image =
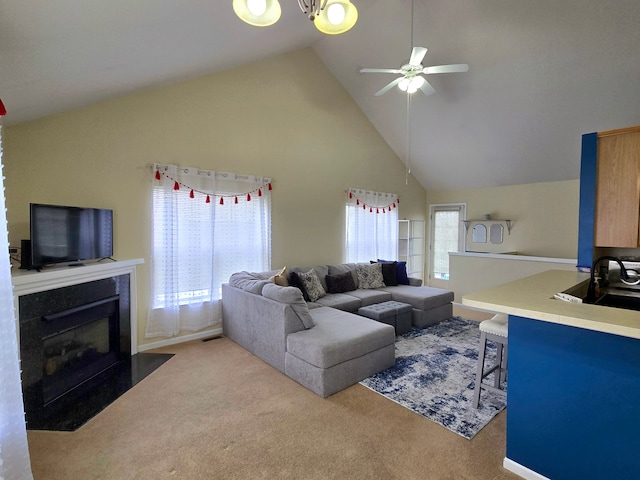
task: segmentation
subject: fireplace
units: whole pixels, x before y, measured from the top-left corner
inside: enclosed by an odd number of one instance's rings
[[[42,316],[41,342],[42,346],[42,396],[43,406],[47,405],[93,378],[118,364],[122,356],[119,347],[119,295],[116,295],[60,312]]]
[[[130,274],[124,274],[19,296],[20,351],[23,390],[27,427],[47,426],[49,418],[57,417],[62,410],[78,410],[79,404],[86,403],[86,394],[101,384],[112,380],[122,364],[131,365],[131,323]]]
[[[12,271],[12,279],[19,331],[22,384],[27,430],[75,431],[169,359],[173,354],[137,353],[136,298],[136,265],[144,262],[140,259],[106,263],[98,263],[70,268],[62,267],[47,268],[40,272],[25,270]]]

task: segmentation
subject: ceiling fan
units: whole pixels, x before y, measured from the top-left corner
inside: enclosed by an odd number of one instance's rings
[[[470,67],[466,64],[457,64],[423,67],[422,62],[427,52],[427,48],[423,47],[413,47],[410,58],[408,63],[403,65],[399,69],[381,68],[363,68],[359,69],[359,73],[389,73],[401,75],[376,92],[374,96],[381,96],[397,85],[400,89],[409,93],[413,93],[420,89],[426,95],[430,95],[436,91],[432,86],[422,75],[449,73],[467,72]]]

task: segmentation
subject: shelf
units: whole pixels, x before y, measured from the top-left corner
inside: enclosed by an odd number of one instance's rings
[[[505,223],[506,225],[508,234],[510,235],[512,220],[506,219],[472,219],[468,220],[461,220],[465,225],[466,232],[468,232],[471,223]]]
[[[407,273],[410,277],[419,278],[424,281],[424,277],[425,233],[425,220],[398,220],[398,261],[403,261],[407,262]]]

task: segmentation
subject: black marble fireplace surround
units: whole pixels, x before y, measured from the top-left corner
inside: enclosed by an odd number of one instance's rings
[[[20,296],[19,303],[20,346],[23,390],[27,429],[70,430],[78,428],[173,355],[142,353],[131,356],[130,287],[130,276],[126,274]]]

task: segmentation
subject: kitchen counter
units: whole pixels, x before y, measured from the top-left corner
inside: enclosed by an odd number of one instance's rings
[[[566,302],[553,298],[553,294],[575,288],[581,284],[588,284],[589,274],[585,273],[556,270],[551,270],[489,289],[466,295],[462,299],[463,305],[563,325],[640,339],[640,315],[637,311],[586,304]]]
[[[567,271],[551,270],[462,297],[464,305],[509,314],[508,338],[507,445],[503,467],[527,479],[580,480],[599,480],[603,478],[636,478],[640,469],[640,458],[637,454],[640,425],[640,312],[596,305],[567,302],[553,298],[553,294],[568,290],[586,292],[590,274]]]

